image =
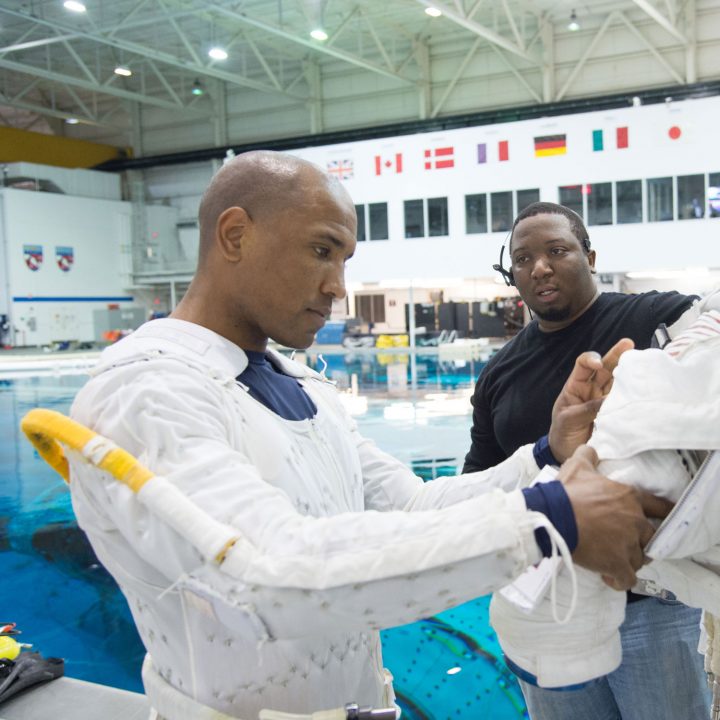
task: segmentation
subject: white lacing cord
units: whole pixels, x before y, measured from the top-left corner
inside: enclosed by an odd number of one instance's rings
[[[570,606],[566,614],[561,620],[558,616],[557,607],[557,599],[556,578],[559,571],[559,567],[553,571],[551,581],[551,604],[553,619],[557,624],[566,624],[572,618],[577,604],[578,592],[577,576],[568,546],[561,534],[552,524],[546,516],[537,513],[534,522],[534,529],[544,528],[549,536],[551,544],[551,560],[559,556],[567,569],[570,576],[572,591]]]
[[[321,353],[318,354],[318,359],[323,365],[322,369],[318,372],[323,378],[327,380],[327,378],[325,374],[326,370],[327,370],[328,364]]]

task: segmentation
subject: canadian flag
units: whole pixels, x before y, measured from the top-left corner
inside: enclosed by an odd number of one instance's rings
[[[379,176],[384,172],[390,172],[401,173],[403,168],[402,159],[402,153],[395,153],[394,158],[391,156],[386,157],[378,155],[375,156],[375,174]]]
[[[440,148],[428,149],[424,151],[424,155],[425,161],[424,166],[426,170],[449,168],[454,168],[454,147],[442,147]]]

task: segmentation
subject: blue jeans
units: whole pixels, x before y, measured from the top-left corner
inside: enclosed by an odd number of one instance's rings
[[[527,705],[531,720],[709,720],[711,695],[707,686],[703,665],[703,657],[698,651],[700,612],[675,601],[648,598],[627,604],[625,621],[620,628],[623,654],[622,665],[612,673],[592,682],[581,689],[563,691],[543,689],[519,680]]]

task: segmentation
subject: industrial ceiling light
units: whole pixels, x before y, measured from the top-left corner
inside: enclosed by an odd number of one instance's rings
[[[74,125],[79,123],[79,120],[76,118],[72,117],[65,119],[66,124]]]
[[[326,41],[328,38],[328,34],[321,28],[315,28],[310,32],[310,36],[314,39],[320,41]]]
[[[212,59],[221,61],[227,59],[228,55],[227,51],[220,47],[216,46],[208,50],[208,54]]]
[[[83,3],[76,0],[65,0],[64,7],[68,10],[79,13],[83,13],[86,12],[86,7]]]
[[[197,78],[193,83],[191,89],[191,94],[198,97],[203,95],[205,91],[202,85]]]
[[[439,17],[442,15],[442,11],[439,9],[435,7],[431,6],[425,8],[425,13],[430,16],[433,17]]]
[[[114,68],[114,73],[120,76],[126,77],[130,77],[133,73],[128,67],[124,66],[118,66]]]
[[[328,34],[325,29],[325,0],[319,0],[316,5],[314,15],[311,19],[313,29],[309,33],[312,38],[320,42],[328,40]]]
[[[580,29],[580,24],[579,24],[575,10],[573,9],[571,13],[569,22],[567,27],[570,31],[574,32]]]

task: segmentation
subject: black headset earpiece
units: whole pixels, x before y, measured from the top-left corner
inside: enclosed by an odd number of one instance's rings
[[[505,244],[507,241],[507,237],[501,248],[500,254],[499,263],[493,264],[492,268],[501,274],[507,286],[515,286],[514,276],[511,270],[508,270],[503,267],[503,257],[505,248]]]

